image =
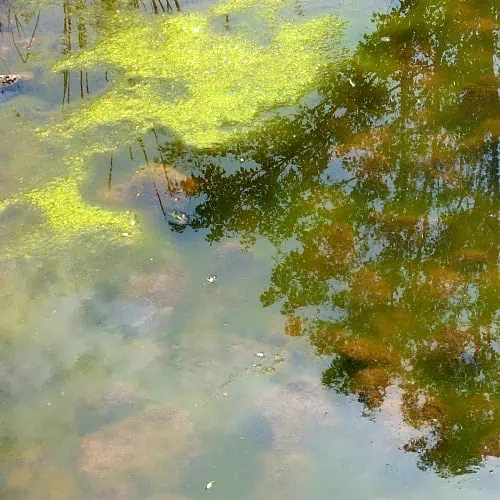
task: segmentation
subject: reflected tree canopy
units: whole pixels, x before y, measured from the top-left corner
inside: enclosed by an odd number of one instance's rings
[[[227,150],[221,155],[189,157],[199,172],[195,182],[204,201],[197,207],[193,227],[209,229],[209,240],[237,234],[249,243],[258,235],[267,237],[279,248],[269,287],[260,297],[265,307],[278,302],[288,317],[288,335],[307,335],[319,355],[332,356],[331,366],[323,375],[323,382],[339,392],[357,394],[369,413],[382,406],[388,386],[395,384],[401,389],[401,408],[405,421],[423,434],[405,444],[405,450],[419,452],[421,468],[431,467],[443,475],[472,471],[487,456],[500,456],[499,336],[500,302],[499,242],[500,238],[499,147],[500,120],[498,3],[491,1],[447,1],[442,2],[404,1],[390,11],[376,16],[376,31],[362,40],[349,64],[325,82],[320,103],[292,119],[279,119],[246,147]]]

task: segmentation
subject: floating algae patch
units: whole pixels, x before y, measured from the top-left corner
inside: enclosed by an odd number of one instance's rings
[[[37,210],[40,216],[34,222],[33,228],[11,241],[7,241],[3,246],[1,258],[9,258],[17,256],[29,256],[34,253],[38,253],[66,245],[83,236],[90,236],[94,238],[104,237],[107,244],[114,242],[121,243],[128,243],[139,233],[133,214],[113,212],[87,203],[80,194],[80,188],[82,180],[79,166],[75,165],[67,177],[56,179],[46,184],[41,188],[28,191],[6,200],[0,206],[0,215],[6,215],[8,207],[26,208],[20,211],[24,214],[31,212],[26,207]]]
[[[282,13],[288,2],[271,2],[267,0],[253,0],[249,2],[233,1],[221,4],[204,14],[182,14],[152,19],[133,14],[118,14],[107,37],[93,48],[73,56],[57,65],[55,71],[89,67],[104,67],[113,74],[113,81],[108,90],[85,106],[77,108],[65,120],[45,132],[50,135],[68,138],[77,135],[86,136],[88,145],[93,151],[114,149],[120,144],[130,141],[156,127],[163,127],[192,147],[206,148],[242,140],[247,132],[254,130],[265,121],[264,115],[280,107],[294,105],[315,88],[323,68],[344,59],[345,51],[340,43],[345,23],[333,14],[302,22]],[[248,30],[239,30],[232,24],[232,14],[241,12],[250,16],[260,16],[259,24],[265,24],[265,42],[260,32],[255,41]],[[227,31],[221,33],[216,24],[226,17],[230,20]]]
[[[27,199],[43,211],[52,230],[59,235],[64,238],[75,232],[113,228],[124,231],[131,229],[131,220],[123,214],[113,213],[98,207],[87,204],[81,197],[76,179],[70,178],[54,182],[49,184],[42,189],[33,191],[26,194]],[[130,235],[124,232],[124,236]]]

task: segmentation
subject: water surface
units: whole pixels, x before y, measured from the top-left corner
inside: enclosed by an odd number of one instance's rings
[[[3,71],[27,74],[26,85],[0,96],[1,345],[0,350],[0,492],[8,499],[191,499],[204,497],[250,499],[304,499],[497,498],[500,481],[500,352],[499,11],[495,1],[317,1],[292,3],[291,12],[301,23],[331,12],[350,21],[332,64],[325,65],[305,97],[230,143],[196,146],[189,137],[157,123],[138,106],[126,121],[114,119],[128,104],[109,107],[97,125],[84,113],[106,103],[113,88],[147,88],[164,100],[166,83],[141,74],[140,57],[124,79],[118,64],[77,62],[53,71],[53,65],[98,44],[112,44],[118,33],[154,36],[163,19],[208,11],[216,2],[156,2],[1,2],[0,63]],[[228,32],[253,26],[245,13],[229,21]],[[188,224],[179,224],[171,213],[185,212]],[[226,30],[224,15],[217,29]]]

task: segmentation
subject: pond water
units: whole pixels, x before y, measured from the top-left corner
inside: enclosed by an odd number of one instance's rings
[[[7,499],[114,499],[183,500],[210,497],[220,499],[494,499],[500,488],[500,63],[499,4],[494,0],[342,0],[215,2],[188,0],[0,0],[0,73],[18,75],[18,82],[0,87],[0,497]]]

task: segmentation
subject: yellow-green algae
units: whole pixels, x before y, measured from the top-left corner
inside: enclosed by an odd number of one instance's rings
[[[76,232],[84,231],[89,229],[96,230],[113,228],[124,231],[123,236],[130,236],[131,225],[136,223],[123,213],[114,213],[96,206],[89,205],[81,197],[77,180],[73,177],[50,183],[40,190],[31,191],[24,196],[44,212],[48,224],[53,231],[61,237],[65,238]]]
[[[242,139],[245,133],[255,129],[265,120],[263,113],[284,106],[293,105],[314,88],[322,69],[328,64],[342,59],[344,53],[340,41],[344,24],[337,16],[329,15],[300,23],[279,14],[286,1],[252,0],[247,2],[233,0],[217,6],[207,13],[199,14],[192,13],[152,19],[133,14],[121,14],[114,20],[112,32],[93,48],[73,56],[54,67],[56,71],[87,67],[103,67],[114,70],[114,81],[108,90],[82,108],[78,107],[64,122],[51,128],[47,133],[66,137],[92,133],[92,149],[104,150],[146,133],[154,127],[164,127],[190,146],[201,148],[214,146]],[[248,31],[239,31],[231,24],[228,32],[216,27],[222,14],[239,12],[250,8],[249,16],[259,12],[267,39],[263,44],[253,40]]]
[[[130,214],[121,212],[113,212],[106,209],[88,204],[81,196],[80,187],[84,179],[83,170],[83,160],[73,158],[69,176],[55,179],[39,189],[28,190],[2,202],[0,206],[0,213],[9,206],[20,205],[30,205],[40,210],[43,215],[45,224],[40,224],[31,231],[14,241],[5,243],[3,248],[1,258],[8,258],[21,255],[27,257],[41,249],[47,250],[66,245],[76,238],[86,234],[94,236],[100,234],[105,236],[107,242],[130,243],[139,233],[134,216]]]

